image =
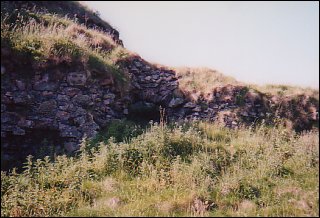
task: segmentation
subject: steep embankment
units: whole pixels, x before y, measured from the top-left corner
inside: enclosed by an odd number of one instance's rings
[[[304,94],[288,96],[261,92],[257,88],[242,84],[211,70],[175,69],[149,63],[137,55],[123,48],[118,32],[93,12],[74,2],[22,2],[1,2],[1,150],[4,163],[10,163],[13,159],[24,161],[26,154],[35,154],[41,150],[46,151],[54,149],[57,154],[65,152],[71,153],[79,149],[79,142],[85,137],[93,137],[100,130],[108,126],[111,120],[125,118],[153,120],[159,120],[159,106],[165,109],[167,120],[197,119],[215,121],[227,126],[235,128],[241,125],[247,125],[264,120],[268,124],[272,124],[275,118],[284,118],[288,126],[298,130],[310,129],[318,123],[318,99],[313,96],[319,95],[316,90],[312,97]],[[206,79],[206,83],[201,79],[204,75]],[[5,168],[10,167],[2,164]]]

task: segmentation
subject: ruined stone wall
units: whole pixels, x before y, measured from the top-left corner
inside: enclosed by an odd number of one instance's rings
[[[284,104],[276,96],[268,96],[243,86],[227,85],[215,88],[209,95],[196,98],[190,94],[185,94],[179,87],[179,80],[176,76],[174,71],[152,65],[137,56],[129,60],[119,63],[124,71],[128,73],[129,80],[128,89],[123,93],[116,86],[112,77],[103,77],[95,78],[92,72],[76,71],[64,72],[58,76],[56,71],[39,72],[27,80],[23,79],[17,74],[13,72],[5,72],[5,67],[3,66],[1,85],[1,150],[3,159],[10,161],[16,158],[24,159],[26,155],[35,153],[41,149],[45,151],[54,147],[55,153],[63,152],[72,153],[79,149],[79,144],[84,137],[94,137],[98,131],[107,126],[111,120],[132,117],[139,119],[159,119],[159,106],[165,109],[165,114],[168,121],[181,120],[204,120],[217,122],[234,129],[243,124],[251,124],[259,120],[275,117],[276,113],[282,117],[286,117],[301,129],[310,127],[319,121],[318,112],[319,106],[311,102],[307,96],[300,96],[299,100],[287,99]]]
[[[123,118],[124,104],[119,92],[110,84],[103,84],[103,81],[96,81],[91,78],[89,72],[70,72],[61,80],[53,81],[54,73],[52,72],[36,74],[32,79],[27,81],[20,79],[13,73],[6,72],[1,81],[1,148],[2,154],[5,159],[11,159],[17,155],[23,157],[30,153],[35,153],[34,149],[56,143],[54,146],[57,153],[65,151],[71,153],[79,148],[79,143],[83,137],[92,137],[112,119],[118,118]],[[45,134],[38,136],[36,141],[34,133]],[[52,135],[50,144],[47,140]]]

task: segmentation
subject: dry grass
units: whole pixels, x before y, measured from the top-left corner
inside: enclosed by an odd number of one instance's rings
[[[179,79],[179,84],[181,89],[185,92],[190,93],[194,93],[198,95],[201,93],[205,95],[212,92],[213,88],[220,86],[224,86],[228,84],[237,85],[241,84],[233,78],[226,76],[219,72],[208,68],[195,68],[181,67],[172,69],[175,70],[176,74]]]
[[[300,95],[304,95],[303,94],[314,98],[318,100],[319,100],[319,91],[318,89],[310,88],[305,88],[297,86],[281,85],[270,85],[272,84],[262,86],[254,85],[249,84],[249,87],[259,90],[259,91],[264,93],[268,93],[272,95],[275,95],[283,97],[291,97]]]
[[[210,94],[214,88],[229,85],[227,84],[236,85],[247,86],[249,89],[256,90],[263,93],[280,97],[292,97],[300,95],[306,95],[319,100],[319,90],[311,88],[303,88],[298,86],[280,85],[259,85],[247,83],[240,82],[231,77],[224,75],[216,70],[211,69],[202,67],[203,68],[195,68],[182,67],[178,68],[167,68],[175,71],[179,79],[179,84],[181,89],[186,93],[192,96],[194,95],[196,99],[201,95],[205,97],[210,95]],[[166,67],[158,64],[154,66]]]
[[[5,15],[1,17],[1,50],[9,50],[8,54],[3,54],[2,58],[4,61],[3,65],[12,65],[17,68],[22,64],[31,67],[30,72],[41,70],[54,66],[58,67],[66,64],[76,68],[83,68],[80,70],[86,70],[112,76],[118,81],[124,82],[126,79],[126,75],[116,64],[119,59],[126,57],[129,53],[122,47],[117,45],[113,40],[111,36],[96,29],[89,29],[82,25],[78,24],[67,18],[60,18],[56,16],[51,16],[51,22],[46,22],[49,15],[43,14],[33,14],[33,16],[26,18],[20,17],[21,21],[14,24],[9,23],[9,17]],[[14,63],[7,61],[14,59]],[[37,15],[37,19],[33,18]]]

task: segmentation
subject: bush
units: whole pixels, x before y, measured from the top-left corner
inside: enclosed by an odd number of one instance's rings
[[[143,160],[143,155],[139,150],[132,148],[131,149],[127,149],[123,155],[124,166],[124,170],[129,173],[129,174],[134,176],[138,175],[140,171],[140,167]]]
[[[246,93],[250,90],[246,87],[242,88],[244,89],[241,89],[239,94],[237,94],[235,98],[236,102],[237,105],[242,106],[245,104],[245,97]]]
[[[184,159],[193,153],[193,146],[191,141],[190,141],[186,138],[181,138],[177,139],[173,138],[168,138],[165,143],[162,149],[162,155],[167,158],[172,159],[179,155],[180,156]]]
[[[88,65],[89,69],[93,70],[91,71],[96,71],[100,73],[104,73],[106,70],[106,65],[103,59],[97,55],[93,54],[90,54],[88,60]]]
[[[260,197],[261,193],[259,189],[245,182],[240,181],[240,183],[238,189],[235,190],[237,195],[242,199],[247,199],[252,200]]]
[[[139,135],[143,133],[143,131],[140,126],[135,125],[134,123],[126,120],[121,120],[119,121],[112,121],[109,126],[106,132],[105,133],[105,139],[110,139],[108,138],[114,137],[116,142],[121,142],[125,140],[129,141],[130,139]]]

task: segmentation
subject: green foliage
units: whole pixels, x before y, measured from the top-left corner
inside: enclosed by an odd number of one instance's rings
[[[96,197],[100,197],[102,189],[96,182],[88,180],[84,180],[86,181],[83,181],[80,188],[82,192],[82,196],[86,202],[87,201],[92,202],[92,200],[98,198]]]
[[[139,150],[132,148],[134,149],[127,149],[123,155],[124,170],[126,170],[129,174],[134,175],[138,175],[139,171],[139,169],[143,160],[143,155]]]
[[[133,123],[134,122],[123,120],[119,120],[121,121],[112,121],[109,126],[106,133],[105,134],[105,138],[108,139],[112,137],[114,137],[117,143],[125,140],[130,140],[130,139],[139,135],[143,133],[142,129],[138,126]]]
[[[248,87],[245,87],[239,91],[241,92],[237,94],[235,98],[236,102],[237,105],[242,106],[245,104],[245,96],[248,91],[249,91]]]
[[[180,139],[180,137],[177,141],[175,138],[169,137],[168,137],[162,149],[162,153],[164,157],[166,157],[170,159],[172,159],[178,156],[178,155],[182,157],[183,158],[185,158],[193,153],[193,147],[192,142],[185,137],[185,138]]]
[[[19,41],[15,41],[15,44],[12,49],[16,56],[21,62],[29,64],[35,61],[43,61],[43,50],[44,52],[42,40],[40,40],[36,37],[32,37]]]
[[[32,72],[37,71],[39,67],[43,70],[50,68],[56,65],[63,67],[75,68],[76,71],[79,68],[90,71],[95,71],[103,75],[111,75],[115,80],[115,85],[123,94],[126,90],[128,79],[122,69],[116,64],[119,59],[126,57],[128,53],[124,48],[120,48],[113,40],[110,36],[100,31],[87,28],[83,25],[78,24],[72,20],[65,17],[60,17],[56,15],[47,13],[39,13],[25,10],[23,14],[1,14],[1,48],[5,48],[11,54],[6,54],[5,59],[12,58],[16,63],[17,68],[27,65],[28,71]]]
[[[256,198],[260,197],[261,193],[259,189],[251,185],[246,182],[244,182],[240,181],[240,183],[238,189],[235,191],[239,198],[246,199],[248,199],[252,200]]]
[[[94,70],[100,72],[105,72],[106,70],[106,66],[102,58],[95,54],[90,54],[88,60],[88,65],[89,69]]]
[[[227,169],[231,162],[231,156],[229,152],[224,148],[222,146],[218,146],[212,150],[212,153],[210,159],[212,162],[213,171],[214,175],[218,176],[222,171]]]
[[[102,134],[106,139],[82,143],[80,154],[76,157],[57,156],[55,161],[51,162],[48,156],[42,160],[28,157],[23,173],[1,173],[1,216],[76,216],[80,215],[97,216],[215,216],[236,216],[240,215],[263,216],[317,216],[318,212],[319,162],[318,132],[306,132],[300,135],[286,131],[280,126],[272,128],[261,126],[250,130],[241,128],[236,130],[226,129],[207,123],[188,123],[181,126],[176,125],[152,124],[145,132],[134,135],[135,130],[131,129],[126,137],[118,138],[119,141],[131,136],[131,140],[115,142],[115,136],[121,136],[119,132],[125,133],[125,127],[130,126],[126,120],[114,123]],[[195,199],[212,202],[202,214],[193,209]],[[118,203],[112,203],[115,199],[120,199]]]
[[[79,59],[83,54],[84,52],[77,44],[70,40],[62,38],[58,38],[60,39],[56,39],[56,40],[53,44],[52,48],[52,52],[53,54],[58,56],[59,57],[68,56],[66,55],[70,56],[73,61],[75,61]]]
[[[217,142],[228,143],[231,141],[230,132],[229,130],[223,127],[208,125],[205,123],[200,123],[196,125],[197,129],[209,139]]]

